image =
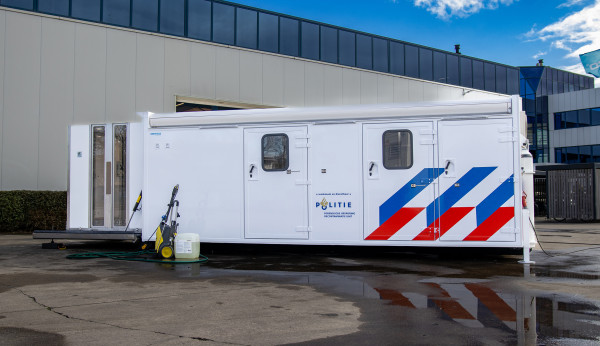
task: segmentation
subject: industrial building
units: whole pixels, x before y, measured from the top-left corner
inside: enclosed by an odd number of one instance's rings
[[[600,96],[592,89],[594,79],[546,67],[519,68],[344,28],[217,0],[0,0],[0,190],[67,190],[68,126],[74,124],[124,123],[136,121],[138,111],[169,112],[204,109],[296,107],[430,101],[487,99],[520,93],[524,98],[523,106],[529,116],[532,147],[537,162],[572,161],[571,148],[577,146],[578,160],[585,158],[588,146],[592,154],[599,141],[595,135],[594,110],[586,111],[600,106]],[[571,119],[573,110],[582,111],[575,127]],[[584,116],[590,113],[589,127]],[[576,132],[585,134],[570,138]],[[533,83],[536,78],[544,83]]]

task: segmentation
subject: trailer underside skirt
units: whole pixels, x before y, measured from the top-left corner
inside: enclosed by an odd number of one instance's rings
[[[128,240],[135,241],[141,238],[141,230],[129,231],[95,230],[92,229],[88,230],[35,230],[33,233],[33,239],[50,239],[85,240]]]

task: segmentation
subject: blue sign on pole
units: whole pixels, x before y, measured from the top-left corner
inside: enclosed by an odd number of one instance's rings
[[[586,73],[590,74],[596,77],[600,78],[600,48],[599,50],[593,51],[588,53],[582,54],[580,56],[581,61],[585,69]]]

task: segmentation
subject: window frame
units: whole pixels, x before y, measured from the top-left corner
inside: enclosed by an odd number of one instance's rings
[[[387,130],[383,132],[382,137],[382,157],[383,167],[388,170],[404,170],[412,168],[414,164],[414,143],[412,131],[405,129],[390,129],[392,130]],[[386,151],[385,138],[388,133],[399,133],[401,132],[408,133],[410,137],[410,152],[409,150],[410,158],[410,165],[406,166],[402,166],[396,167],[392,166],[390,167],[386,159]]]

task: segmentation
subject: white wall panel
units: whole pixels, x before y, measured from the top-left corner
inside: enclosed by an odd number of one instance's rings
[[[325,65],[323,73],[324,77],[324,105],[343,105],[343,70],[337,67]]]
[[[311,107],[324,105],[324,66],[321,64],[309,62],[305,62],[305,106]]]
[[[191,89],[190,80],[190,43],[184,41],[165,39],[165,69],[164,112],[175,112],[176,108],[176,96],[190,96]]]
[[[239,87],[240,97],[239,101],[243,103],[256,104],[263,104],[263,71],[262,73],[263,65],[262,59],[263,55],[245,51],[240,51],[240,82]]]
[[[390,76],[386,75],[378,75],[377,102],[380,103],[393,103],[394,99],[394,78]]]
[[[581,92],[576,92],[573,99],[576,100],[576,109],[580,109],[587,108],[584,106],[583,97],[583,93]]]
[[[270,55],[265,55],[262,60],[263,64],[262,72],[263,89],[262,93],[263,97],[263,104],[275,106],[281,106],[285,103],[296,106],[304,105],[304,71],[303,64],[297,61],[281,59]],[[292,96],[289,101],[284,101],[289,92]],[[286,83],[289,79],[290,83]]]
[[[37,189],[39,112],[40,68],[41,18],[17,13],[6,13],[6,33],[16,33],[7,35],[5,39],[4,103],[3,136],[2,190],[18,189]]]
[[[106,55],[107,59],[106,82],[106,122],[137,121],[136,108],[136,33],[109,29],[107,32],[107,50]]]
[[[303,61],[285,58],[282,62],[280,58],[269,56],[268,60],[275,70],[279,70],[280,68],[284,71],[280,77],[272,74],[264,74],[269,77],[269,81],[273,81],[274,84],[269,89],[275,88],[279,82],[283,83],[283,92],[281,95],[281,102],[272,104],[275,105],[301,107],[305,106],[306,98],[306,92],[305,88],[306,82],[306,63]],[[273,90],[275,94],[271,95],[264,94],[263,98],[265,104],[269,104],[269,97],[276,101],[279,99],[279,92]],[[265,70],[268,64],[265,63]],[[264,61],[267,62],[266,56]]]
[[[68,126],[73,119],[74,82],[75,28],[75,24],[51,19],[42,19],[41,66],[40,102],[39,125],[40,129],[39,136],[39,157],[38,188],[44,190],[52,190],[57,189],[66,190],[67,176],[67,152]]]
[[[106,118],[106,35],[107,29],[89,25],[76,25],[75,30],[75,52],[74,101],[74,122],[79,124],[105,122]]]
[[[218,47],[216,53],[216,99],[221,100],[235,101],[239,100],[240,68],[239,66],[240,62],[240,52],[241,51],[229,48]]]
[[[361,88],[361,72],[353,69],[345,68],[343,70],[343,83],[342,87],[343,97],[343,104],[345,105],[360,104]]]
[[[427,83],[422,83],[423,89],[423,100],[426,101],[433,101],[438,100],[438,90],[439,86],[435,84]]]
[[[443,85],[438,87],[438,100],[442,101],[445,100],[458,100],[462,98],[462,89],[456,87],[444,86]]]
[[[398,103],[407,102],[409,101],[409,80],[404,78],[395,78],[394,81],[394,102]]]
[[[360,88],[361,92],[360,103],[363,104],[376,104],[377,100],[378,90],[377,91],[378,85],[377,74],[364,71],[359,72],[361,76],[360,83]]]
[[[216,47],[211,45],[190,43],[190,47],[190,62],[191,66],[190,70],[191,86],[191,96],[199,98],[212,99],[216,98],[215,88],[216,82]]]
[[[146,111],[157,112],[164,112],[164,66],[165,62],[164,51],[164,38],[143,34],[136,34],[136,45],[137,49],[136,60],[136,110],[140,112]]]
[[[3,134],[3,130],[4,98],[4,76],[5,54],[5,48],[6,18],[6,11],[0,11],[0,190],[2,187],[2,168]]]
[[[410,102],[417,102],[424,101],[424,85],[425,83],[417,81],[411,80],[409,80],[408,93]]]

